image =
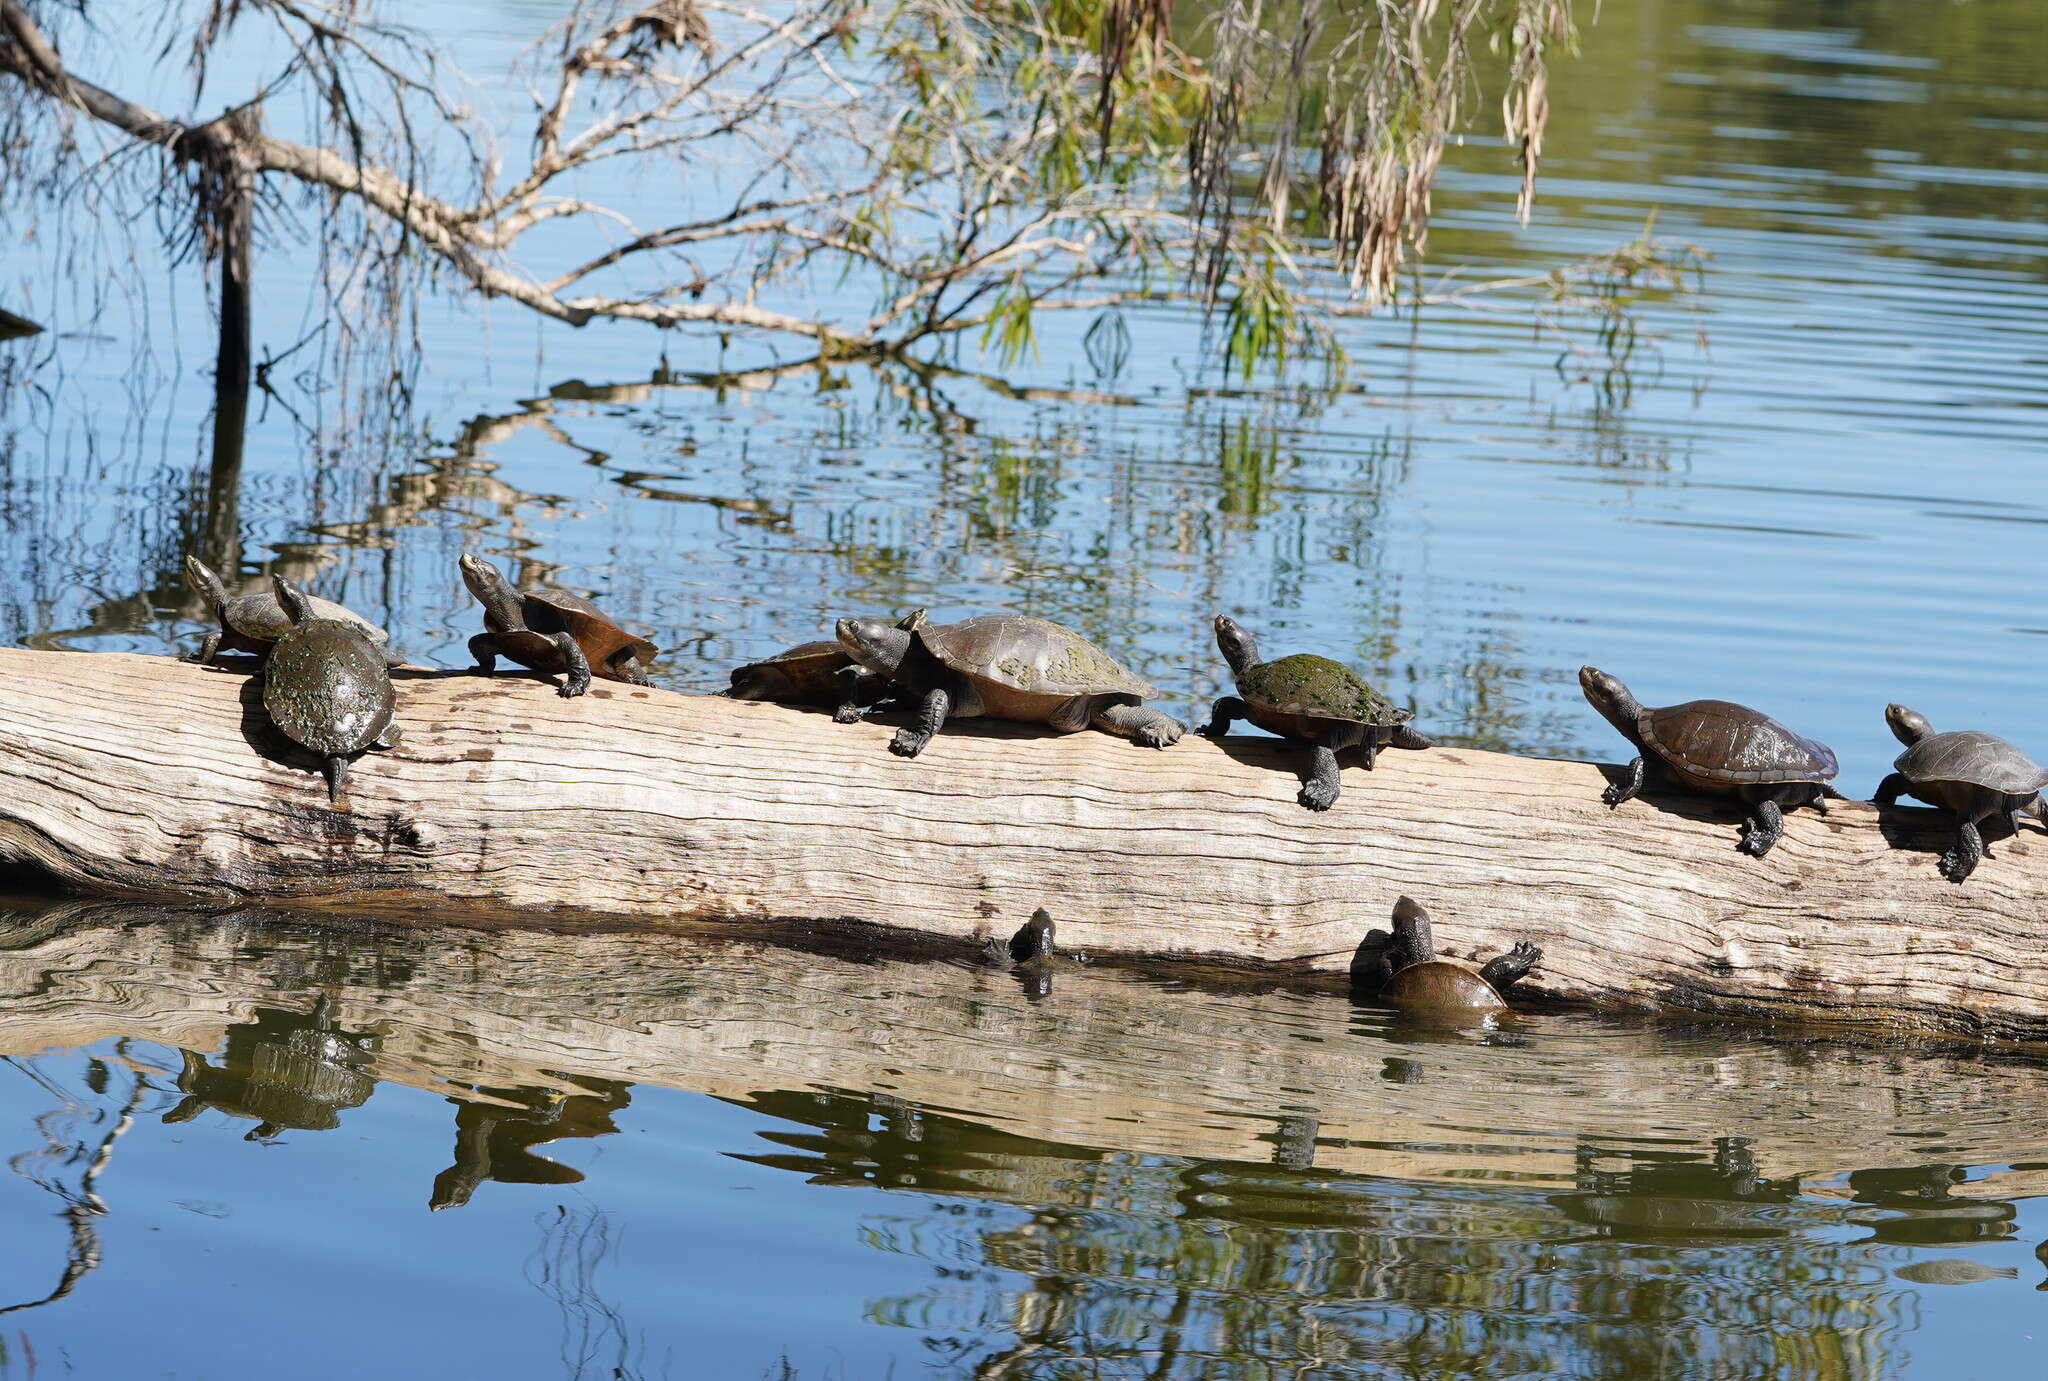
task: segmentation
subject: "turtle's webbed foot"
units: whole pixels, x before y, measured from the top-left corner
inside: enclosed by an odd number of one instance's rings
[[[835,708],[833,715],[834,722],[840,724],[851,724],[860,722],[863,718],[865,713],[864,709],[857,705],[843,704]]]
[[[1178,742],[1186,732],[1186,726],[1178,720],[1163,714],[1158,714],[1133,728],[1131,739],[1142,746],[1161,749]]]
[[[1298,794],[1298,802],[1312,811],[1320,812],[1330,810],[1341,792],[1338,784],[1314,778],[1304,785]]]
[[[908,728],[898,730],[889,743],[889,751],[898,756],[908,758],[914,758],[922,752],[929,742],[931,735]]]
[[[1950,882],[1959,884],[1965,881],[1974,870],[1975,860],[1967,858],[1961,851],[1952,848],[1942,853],[1939,858],[1938,865],[1941,875]]]

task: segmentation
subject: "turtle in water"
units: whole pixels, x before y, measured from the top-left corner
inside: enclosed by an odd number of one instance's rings
[[[886,697],[890,681],[860,667],[840,641],[807,642],[765,659],[733,669],[727,696],[736,699],[833,706],[835,723],[854,723]],[[926,612],[920,608],[895,624],[898,629],[913,630],[923,624]]]
[[[400,742],[401,730],[393,721],[395,698],[384,655],[354,625],[319,616],[304,592],[280,576],[273,576],[274,594],[292,624],[278,638],[265,665],[263,704],[274,724],[291,739],[321,756],[331,801],[338,804],[350,756],[370,748],[392,748]]]
[[[837,623],[837,636],[854,660],[866,670],[902,685],[919,698],[916,721],[893,736],[890,751],[905,757],[916,757],[948,719],[982,716],[1045,724],[1064,733],[1092,726],[1151,747],[1168,747],[1184,734],[1183,723],[1141,703],[1157,692],[1088,640],[1058,624],[1022,615],[992,614],[936,627],[927,624],[907,630],[880,619],[844,618]]]
[[[566,673],[559,695],[570,698],[587,692],[593,675],[637,685],[650,684],[643,665],[652,661],[658,650],[652,642],[621,629],[588,599],[559,590],[516,591],[493,565],[467,552],[458,559],[465,585],[485,609],[486,632],[473,636],[468,643],[480,674],[493,674],[498,654],[536,671]]]
[[[222,650],[247,653],[260,657],[267,655],[278,638],[292,625],[273,592],[264,592],[230,596],[219,576],[199,558],[187,555],[184,565],[187,583],[217,619],[220,627],[207,633],[198,651],[187,660],[209,664]],[[385,630],[340,604],[307,596],[315,617],[355,626],[374,646],[385,649],[389,639]],[[384,656],[390,665],[399,665],[404,659],[386,650]]]
[[[1641,793],[1648,763],[1653,759],[1680,783],[1702,793],[1736,796],[1750,809],[1739,848],[1753,857],[1762,858],[1782,836],[1782,810],[1809,803],[1825,815],[1827,797],[1841,798],[1828,784],[1838,772],[1837,755],[1826,745],[1800,736],[1779,721],[1749,707],[1720,700],[1698,700],[1661,708],[1643,707],[1619,679],[1588,665],[1579,670],[1581,688],[1590,704],[1635,746],[1639,755],[1628,765],[1626,778],[1604,790],[1602,800],[1613,808]]]
[[[1956,844],[1939,858],[1940,871],[1950,882],[1964,882],[1985,855],[1979,822],[1997,816],[2009,817],[2016,832],[2021,812],[2030,811],[2048,820],[2041,791],[2048,786],[2048,773],[2008,740],[1982,731],[1935,732],[1924,716],[1895,702],[1886,706],[1885,719],[1892,732],[1906,747],[1872,799],[1880,806],[1891,806],[1902,792],[1956,814]]]
[[[1043,997],[1051,992],[1053,974],[1080,962],[1080,956],[1062,953],[1056,947],[1056,924],[1047,910],[1041,907],[1006,941],[993,937],[985,941],[979,955],[981,962],[1010,969],[1029,997]]]
[[[1296,654],[1271,661],[1260,661],[1254,637],[1221,613],[1214,620],[1215,636],[1240,694],[1215,700],[1210,722],[1198,732],[1216,741],[1225,736],[1236,719],[1243,719],[1284,738],[1304,740],[1314,745],[1314,764],[1310,778],[1298,794],[1299,803],[1314,811],[1328,810],[1339,797],[1340,783],[1336,752],[1355,746],[1361,749],[1365,769],[1372,770],[1381,746],[1428,749],[1433,742],[1407,725],[1413,712],[1394,704],[1345,665],[1313,654]]]
[[[1421,905],[1404,895],[1397,900],[1392,913],[1393,931],[1370,930],[1354,955],[1350,971],[1354,991],[1379,996],[1406,1011],[1431,1016],[1485,1016],[1509,1010],[1502,994],[1535,967],[1543,955],[1539,946],[1521,941],[1508,952],[1479,965],[1436,955],[1429,915]]]

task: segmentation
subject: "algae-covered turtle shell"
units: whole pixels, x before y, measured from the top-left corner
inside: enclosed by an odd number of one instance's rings
[[[1265,720],[1291,721],[1288,728],[1271,731],[1298,735],[1302,720],[1333,721],[1380,727],[1403,725],[1413,718],[1413,712],[1390,701],[1348,666],[1314,654],[1294,654],[1254,665],[1234,677],[1239,694],[1251,708],[1260,727],[1270,727]]]
[[[187,585],[206,603],[221,627],[208,634],[191,660],[203,663],[211,661],[222,650],[265,656],[275,642],[293,625],[273,591],[230,596],[217,573],[195,556],[184,558]],[[340,604],[307,595],[311,616],[353,626],[376,647],[386,647],[389,638],[385,630]],[[387,663],[399,660],[387,652]]]
[[[1827,746],[1800,735],[1767,714],[1737,703],[1708,699],[1659,708],[1643,707],[1636,716],[1643,743],[1698,788],[1710,790],[1717,786],[1830,781],[1839,770],[1836,754]]]
[[[372,747],[393,747],[400,739],[399,727],[393,723],[395,698],[386,662],[378,649],[352,625],[310,616],[310,606],[303,593],[278,576],[274,580],[282,607],[299,618],[277,641],[264,668],[263,706],[280,732],[322,757],[332,802],[339,799],[349,756]]]
[[[1159,693],[1081,635],[1048,621],[1017,614],[980,615],[957,623],[919,629],[917,636],[925,650],[947,668],[990,684],[1045,701],[1047,710],[1075,696],[1127,696],[1132,705]]]

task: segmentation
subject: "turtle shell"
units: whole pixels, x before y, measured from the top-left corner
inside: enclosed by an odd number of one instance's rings
[[[278,728],[293,740],[323,755],[348,755],[372,746],[391,723],[396,702],[384,657],[353,626],[330,620],[306,621],[278,641],[267,662],[263,695],[264,707]]]
[[[1839,771],[1835,753],[1825,745],[1802,737],[1774,718],[1743,705],[1717,700],[1698,700],[1673,706],[1642,709],[1637,721],[1643,744],[1685,774],[1706,782],[1730,785],[1830,781]]]
[[[807,697],[838,699],[846,690],[839,673],[854,663],[843,645],[835,640],[808,642],[734,669],[731,674],[732,690],[737,691],[764,681],[781,693]]]
[[[229,597],[221,610],[223,620],[229,628],[247,637],[273,643],[293,626],[274,595],[266,592]],[[316,597],[307,596],[312,617],[336,622],[353,627],[377,646],[384,646],[389,640],[385,630],[345,607]]]
[[[1506,1011],[1507,1004],[1474,966],[1461,961],[1445,959],[1434,959],[1409,965],[1397,971],[1382,993],[1386,1000],[1400,1007],[1439,1012],[1464,1011],[1479,1013]]]
[[[1330,659],[1310,654],[1296,654],[1252,666],[1235,679],[1239,694],[1256,710],[1266,714],[1294,716],[1383,727],[1399,726],[1413,718],[1413,712],[1393,703],[1347,666]]]
[[[566,591],[542,590],[522,592],[522,612],[530,628],[540,633],[567,632],[581,648],[594,673],[602,675],[602,670],[622,648],[632,647],[632,660],[644,664],[651,663],[659,649],[650,641],[622,629],[590,600]]]
[[[915,635],[934,658],[956,673],[988,681],[1031,696],[1062,700],[1077,696],[1119,694],[1138,701],[1159,693],[1085,638],[1057,624],[1027,616],[1002,614],[977,616],[954,624],[922,627]]]
[[[2028,795],[2048,787],[2048,772],[2003,737],[1980,731],[1953,731],[1930,735],[1903,752],[1895,761],[1895,769],[1916,785],[1950,780],[2009,795]]]

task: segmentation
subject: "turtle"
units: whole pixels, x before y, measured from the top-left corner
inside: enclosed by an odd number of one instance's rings
[[[836,640],[806,642],[774,656],[733,669],[728,698],[834,706],[834,722],[853,723],[886,697],[890,681],[858,667],[843,644]],[[896,624],[899,629],[911,630],[923,624],[926,612],[919,608]]]
[[[267,655],[277,639],[290,627],[291,621],[280,607],[274,593],[264,592],[230,596],[218,574],[196,556],[186,556],[184,564],[187,583],[217,619],[220,627],[207,633],[198,651],[187,660],[203,664],[213,662],[220,651],[238,651],[261,657]],[[405,659],[389,650],[386,630],[339,604],[309,596],[308,601],[316,617],[356,626],[373,645],[385,650],[383,654],[389,665],[399,665]]]
[[[991,717],[1043,724],[1065,733],[1091,726],[1160,749],[1180,740],[1186,725],[1141,702],[1157,692],[1085,638],[1057,624],[1018,614],[989,614],[951,624],[904,629],[877,618],[843,618],[835,626],[839,640],[863,669],[897,682],[919,698],[916,721],[896,733],[889,748],[899,756],[917,757],[948,718]]]
[[[1225,736],[1235,720],[1243,719],[1284,738],[1304,740],[1314,745],[1314,769],[1296,799],[1312,811],[1328,811],[1339,797],[1340,783],[1336,752],[1355,746],[1361,749],[1365,769],[1372,770],[1381,746],[1420,750],[1433,746],[1432,741],[1408,725],[1412,711],[1394,704],[1348,667],[1330,659],[1310,654],[1295,654],[1271,661],[1259,661],[1257,641],[1232,619],[1219,613],[1214,620],[1215,636],[1240,694],[1215,700],[1209,723],[1198,732],[1215,741]]]
[[[321,755],[331,803],[339,802],[350,756],[367,749],[396,747],[402,731],[393,720],[395,698],[386,661],[380,651],[352,624],[320,617],[303,591],[281,576],[272,576],[275,596],[292,624],[279,636],[265,664],[263,704],[271,720],[287,737]]]
[[[1377,995],[1405,1010],[1427,1015],[1489,1015],[1508,1010],[1502,994],[1535,967],[1542,957],[1542,949],[1529,941],[1518,942],[1509,952],[1477,965],[1435,954],[1430,916],[1420,904],[1403,894],[1393,906],[1393,932],[1371,929],[1354,954],[1350,975],[1355,991]]]
[[[536,671],[566,673],[559,695],[570,698],[587,692],[593,675],[636,685],[650,685],[642,664],[651,662],[659,650],[652,642],[621,629],[588,599],[561,590],[516,591],[493,565],[467,552],[458,559],[465,585],[484,607],[486,631],[468,640],[478,674],[491,675],[499,654]]]
[[[1029,997],[1043,997],[1051,993],[1054,974],[1082,962],[1082,957],[1057,950],[1055,921],[1047,910],[1041,906],[1007,941],[993,937],[985,941],[978,956],[983,963],[1009,969]]]
[[[1662,708],[1643,707],[1618,678],[1586,665],[1578,675],[1588,702],[1639,750],[1624,778],[1603,791],[1602,801],[1613,808],[1641,793],[1651,758],[1681,784],[1707,794],[1736,796],[1750,810],[1739,849],[1752,857],[1763,858],[1783,834],[1782,809],[1811,804],[1824,815],[1828,798],[1842,799],[1828,784],[1839,771],[1836,755],[1828,746],[1801,736],[1777,720],[1752,708],[1721,700],[1696,700]]]
[[[1956,814],[1955,846],[1941,855],[1938,866],[1943,876],[1955,884],[1964,881],[1986,854],[1978,824],[1989,817],[2008,816],[2017,832],[2021,811],[2036,813],[2048,822],[2042,791],[2048,787],[2048,773],[2009,741],[1987,732],[1970,730],[1936,733],[1925,716],[1894,702],[1885,708],[1886,723],[1906,748],[1872,798],[1878,806],[1893,806],[1901,792]]]

